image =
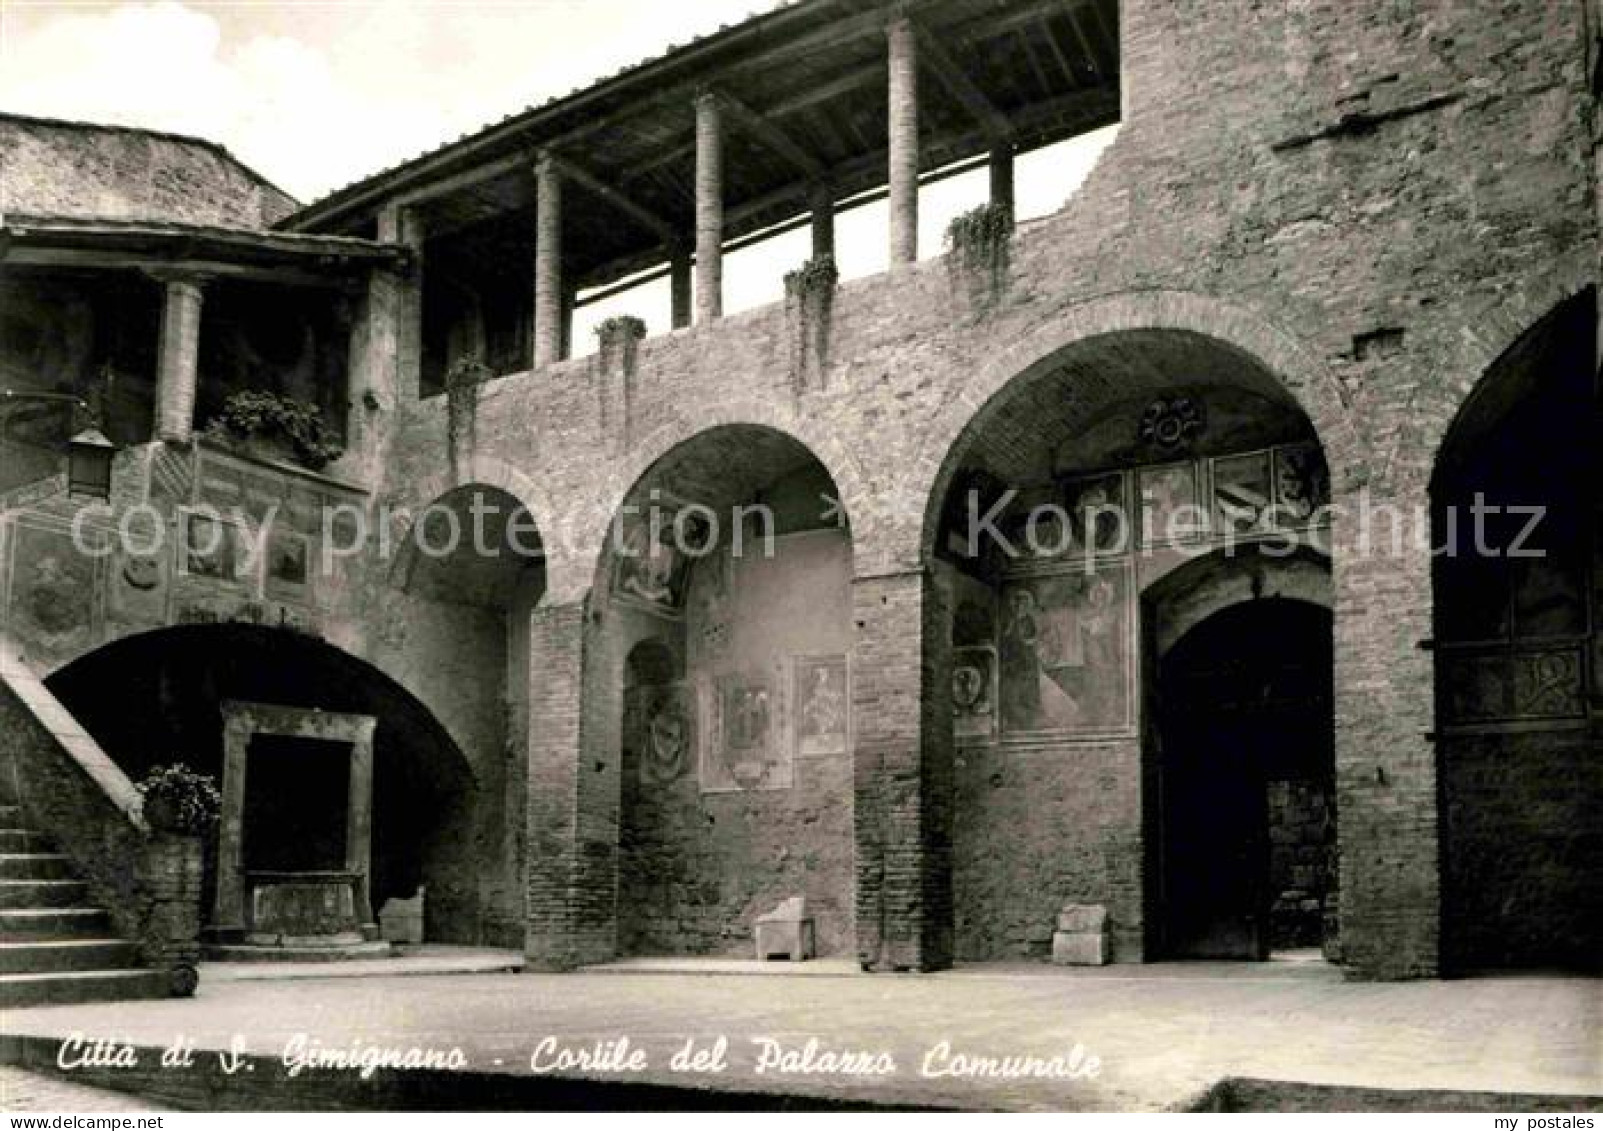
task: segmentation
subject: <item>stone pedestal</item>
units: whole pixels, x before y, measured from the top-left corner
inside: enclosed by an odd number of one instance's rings
[[[1067,904],[1058,915],[1057,927],[1052,940],[1052,962],[1059,965],[1107,965],[1111,958],[1105,907],[1101,905]]]
[[[774,910],[760,917],[755,923],[756,957],[760,961],[776,957],[787,958],[793,962],[814,958],[816,951],[814,920],[806,914],[804,897],[796,897],[786,901]]]

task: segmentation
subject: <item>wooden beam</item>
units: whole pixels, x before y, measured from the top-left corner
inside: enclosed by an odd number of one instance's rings
[[[610,185],[572,159],[554,154],[548,154],[554,166],[565,178],[603,199],[666,242],[671,242],[680,237],[680,230],[624,193]]]
[[[716,96],[734,120],[736,126],[753,136],[768,148],[782,157],[802,173],[816,180],[824,180],[828,169],[819,158],[799,144],[785,131],[773,123],[772,119],[754,111],[738,98],[723,91],[717,91]]]
[[[942,84],[963,106],[994,142],[1005,142],[1012,134],[1012,127],[1006,115],[1002,114],[985,94],[962,69],[936,38],[915,23],[914,29],[921,61],[927,64]]]
[[[519,153],[478,165],[451,176],[425,184],[391,198],[390,203],[398,207],[412,206],[442,196],[479,187],[485,183],[527,169],[529,162],[525,154]]]
[[[177,258],[162,255],[82,249],[29,247],[13,244],[4,251],[3,262],[11,266],[81,269],[164,271],[190,275],[336,289],[344,289],[351,281],[344,276],[322,274],[298,268],[264,265],[252,265],[203,259]]]

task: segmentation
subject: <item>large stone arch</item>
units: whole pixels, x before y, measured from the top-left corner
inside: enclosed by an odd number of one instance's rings
[[[802,445],[828,472],[838,491],[842,509],[853,526],[854,559],[861,564],[867,551],[863,546],[875,525],[863,520],[875,505],[873,485],[856,454],[821,419],[799,413],[788,405],[752,400],[726,402],[702,412],[693,420],[675,414],[633,446],[626,457],[614,464],[585,512],[572,516],[562,533],[575,536],[567,548],[585,564],[578,574],[562,576],[561,583],[580,584],[578,588],[561,588],[554,569],[547,575],[551,601],[559,602],[581,597],[604,558],[607,528],[640,479],[670,452],[719,427],[746,425],[766,428],[787,436]]]
[[[1521,285],[1467,313],[1450,340],[1451,347],[1416,385],[1417,393],[1403,415],[1403,426],[1378,472],[1384,481],[1404,480],[1421,485],[1428,482],[1442,446],[1462,411],[1489,372],[1525,335],[1557,309],[1597,285],[1595,264],[1588,244],[1557,260],[1552,271],[1530,277]]]
[[[569,580],[567,573],[574,565],[567,550],[578,543],[560,536],[564,528],[559,525],[564,513],[553,496],[531,476],[506,461],[486,455],[476,455],[458,472],[444,470],[405,485],[397,501],[406,511],[393,517],[401,519],[393,533],[399,545],[410,527],[412,516],[456,489],[478,486],[497,489],[512,497],[530,513],[540,533],[547,558],[547,593],[556,589],[555,579]],[[400,567],[406,554],[401,549],[388,565],[390,577],[405,576]]]
[[[1042,364],[1064,349],[1106,335],[1135,330],[1180,330],[1219,341],[1250,357],[1276,379],[1309,419],[1324,449],[1336,491],[1363,483],[1368,476],[1367,454],[1331,372],[1291,335],[1241,307],[1198,293],[1156,289],[1103,296],[1071,305],[988,360],[946,405],[926,429],[898,496],[922,501],[922,520],[918,530],[900,529],[902,560],[910,563],[926,558],[935,537],[941,502],[955,468],[951,458],[960,451],[962,438],[1016,378]]]

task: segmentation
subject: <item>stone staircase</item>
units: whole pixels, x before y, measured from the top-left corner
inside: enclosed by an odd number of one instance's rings
[[[38,1005],[167,997],[170,977],[161,971],[138,968],[136,946],[116,936],[106,910],[92,905],[87,885],[75,875],[70,859],[59,853],[46,835],[30,827],[14,797],[0,795],[0,1009]]]

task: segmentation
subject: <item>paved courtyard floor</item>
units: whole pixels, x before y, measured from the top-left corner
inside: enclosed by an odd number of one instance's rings
[[[627,1039],[649,1062],[640,1072],[566,1071],[562,1075],[882,1102],[974,1108],[1148,1110],[1186,1104],[1225,1076],[1400,1089],[1603,1095],[1603,980],[1540,975],[1386,984],[1345,982],[1338,971],[1318,963],[1176,964],[1069,970],[1037,965],[975,967],[931,975],[822,975],[828,966],[802,976],[717,962],[573,974],[465,973],[265,980],[206,976],[196,999],[10,1010],[0,1022],[4,1034],[61,1037],[76,1033],[157,1048],[185,1034],[203,1050],[225,1050],[237,1034],[250,1052],[277,1059],[297,1033],[329,1049],[352,1045],[460,1047],[470,1070],[525,1074],[546,1037],[571,1050]],[[943,1042],[962,1055],[1067,1057],[1077,1044],[1102,1064],[1095,1079],[1002,1080],[922,1075],[925,1059]],[[803,1056],[810,1040],[822,1051],[888,1053],[896,1069],[884,1075],[757,1071],[764,1047]],[[699,1075],[672,1072],[669,1059],[690,1039],[707,1048],[721,1036],[729,1041],[725,1072]],[[932,1067],[952,1066],[936,1052]]]

